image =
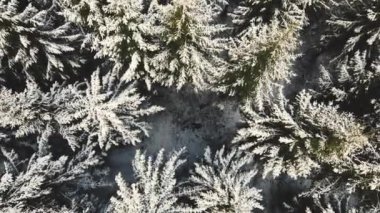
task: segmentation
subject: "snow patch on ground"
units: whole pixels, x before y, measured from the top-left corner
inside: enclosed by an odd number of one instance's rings
[[[206,147],[209,146],[213,149],[218,149],[224,144],[228,144],[236,134],[237,126],[242,120],[237,101],[229,97],[221,97],[214,93],[208,92],[195,92],[188,87],[180,91],[164,88],[160,88],[155,91],[156,95],[151,98],[150,102],[155,105],[164,106],[166,110],[148,118],[151,128],[149,133],[149,137],[144,138],[143,142],[137,146],[128,146],[121,148],[115,150],[109,154],[109,164],[115,173],[122,172],[127,179],[133,179],[132,172],[131,162],[135,153],[136,148],[143,149],[149,155],[156,155],[161,148],[165,149],[167,153],[186,147],[186,157],[189,163],[191,163],[202,157]]]

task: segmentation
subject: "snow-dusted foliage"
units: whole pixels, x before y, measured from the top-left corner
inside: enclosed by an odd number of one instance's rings
[[[25,209],[18,207],[11,207],[7,208],[3,208],[2,211],[12,213],[21,213],[25,212],[36,213],[58,213],[56,212],[63,213],[69,213],[73,211],[75,211],[75,209],[69,209],[65,207],[61,208],[40,208],[36,209],[30,208]]]
[[[49,107],[51,99],[42,92],[34,82],[28,82],[26,89],[22,92],[16,93],[4,88],[0,89],[0,117],[2,118],[0,121],[0,127],[5,128],[10,128],[15,130],[14,134],[17,137],[21,137],[26,136],[32,134],[42,134],[45,130],[47,125],[51,119],[52,115],[52,112],[49,112]]]
[[[316,92],[319,99],[329,100],[338,104],[347,111],[351,111],[357,116],[361,118],[362,125],[365,129],[368,142],[366,149],[351,155],[349,159],[336,170],[342,175],[349,177],[349,179],[342,182],[338,181],[337,185],[344,184],[346,189],[353,190],[359,188],[369,190],[379,190],[379,167],[380,163],[378,142],[380,138],[379,135],[380,131],[378,126],[380,116],[377,101],[380,97],[378,91],[380,83],[380,75],[379,57],[369,59],[365,49],[364,51],[357,51],[351,56],[346,56],[345,59],[338,62],[336,67],[330,68],[320,68],[318,85],[321,90]],[[329,181],[334,177],[328,177]]]
[[[328,93],[329,95],[333,95],[335,100],[339,102],[343,102],[358,98],[362,95],[372,96],[371,93],[373,93],[376,88],[380,83],[380,58],[370,63],[366,63],[366,52],[360,53],[358,50],[351,59],[346,59],[348,63],[339,63],[337,68],[329,71],[322,67],[320,73],[320,84],[322,88],[329,90]]]
[[[176,211],[180,208],[178,201],[180,193],[177,188],[178,186],[175,175],[178,168],[186,161],[180,157],[184,153],[184,148],[171,154],[169,158],[166,161],[163,148],[157,155],[154,161],[152,157],[148,157],[139,150],[136,153],[133,163],[133,168],[137,181],[129,186],[122,178],[121,174],[116,175],[116,181],[119,187],[117,192],[117,196],[111,198],[111,203],[109,207],[109,212],[124,213],[129,213],[156,212],[163,213]]]
[[[145,106],[145,98],[136,93],[136,89],[133,84],[127,85],[121,84],[114,86],[112,79],[112,75],[106,75],[101,79],[97,70],[92,76],[85,90],[79,88],[82,85],[70,85],[65,87],[61,87],[57,84],[53,85],[50,92],[44,93],[33,83],[28,83],[26,89],[22,92],[14,94],[11,90],[5,89],[0,90],[0,114],[4,119],[0,119],[0,127],[11,129],[14,133],[15,137],[21,137],[33,134],[42,135],[46,133],[45,137],[53,133],[60,133],[68,140],[72,148],[79,147],[81,134],[86,133],[91,136],[97,136],[100,148],[106,150],[110,148],[112,144],[137,144],[140,140],[141,132],[148,136],[148,127],[147,123],[140,120],[140,117],[152,114],[163,109],[157,106]]]
[[[60,112],[68,110],[63,105],[82,97],[79,90],[75,86],[71,85],[64,87],[56,83],[51,88],[49,92],[43,92],[36,83],[31,82],[27,82],[26,87],[23,92],[17,92],[4,88],[0,89],[0,115],[3,119],[0,119],[0,126],[3,130],[8,132],[8,136],[19,138],[22,140],[26,138],[34,138],[39,137],[38,143],[44,143],[49,136],[58,132],[65,133],[61,128],[63,126],[57,120]],[[81,142],[71,137],[70,135],[64,134],[64,137],[68,140],[71,147],[79,147]]]
[[[256,24],[252,23],[245,33],[236,41],[229,51],[229,65],[221,81],[221,89],[233,95],[235,93],[244,98],[250,98],[260,107],[262,107],[263,102],[272,91],[271,85],[277,81],[286,81],[291,77],[292,73],[290,69],[297,56],[296,51],[299,44],[298,36],[299,31],[302,27],[304,19],[302,11],[294,7],[292,11],[287,11],[282,20],[275,19],[268,24]]]
[[[239,1],[238,5],[234,8],[231,11],[228,15],[232,18],[232,22],[234,25],[234,33],[241,33],[246,31],[252,23],[257,24],[267,24],[274,20],[279,18],[281,19],[288,15],[296,15],[294,10],[304,10],[308,6],[315,5],[316,3],[320,3],[320,0],[257,0],[243,0]],[[286,14],[292,10],[293,12]]]
[[[151,78],[147,73],[149,69],[149,55],[159,47],[152,41],[152,37],[157,33],[157,27],[154,26],[154,14],[148,14],[144,13],[145,6],[143,0],[110,0],[106,1],[94,0],[89,1],[63,0],[62,2],[64,13],[68,19],[80,24],[90,31],[88,36],[92,47],[96,52],[96,57],[111,60],[114,64],[114,69],[119,72],[119,77],[126,81],[135,80],[135,79],[144,80],[149,88],[151,84]]]
[[[102,24],[103,14],[102,6],[106,3],[106,1],[100,0],[92,0],[84,1],[78,0],[80,1],[74,0],[63,0],[59,1],[64,13],[68,20],[81,25],[91,27],[98,27]]]
[[[73,200],[83,196],[82,192],[78,192],[78,189],[87,190],[95,188],[81,179],[90,179],[96,176],[96,173],[90,173],[90,169],[101,164],[100,156],[95,154],[94,146],[87,146],[82,149],[73,155],[69,156],[64,155],[60,156],[53,156],[53,154],[43,155],[40,150],[29,157],[23,158],[23,153],[16,149],[11,149],[1,146],[0,156],[5,159],[4,164],[5,171],[0,171],[1,176],[0,181],[0,210],[3,212],[13,209],[21,210],[31,212],[39,212],[43,209],[49,212],[68,210],[64,207],[80,210],[84,205],[79,208],[76,207]]]
[[[380,5],[378,0],[102,0],[0,0],[0,212],[254,212],[379,212],[380,170]],[[165,155],[163,150],[174,150],[185,146],[182,150]],[[185,147],[189,153],[186,164],[182,157]],[[150,116],[164,109],[155,105],[164,105],[167,110],[156,116]]]
[[[29,2],[18,0],[5,0],[0,2],[0,72],[3,76],[9,74],[25,78],[25,76],[30,80],[53,80],[59,78],[65,79],[75,74],[83,61],[78,54],[78,49],[75,48],[80,42],[82,36],[74,26],[69,22],[63,20],[56,10],[57,5],[54,0],[43,1],[41,0]]]
[[[275,177],[279,176],[283,172],[294,178],[310,176],[314,169],[320,168],[324,163],[332,166],[341,164],[345,161],[356,151],[361,149],[368,143],[368,139],[363,131],[363,126],[357,122],[353,115],[339,111],[337,107],[312,101],[312,96],[303,90],[297,97],[294,104],[290,105],[282,96],[279,96],[277,103],[267,107],[267,115],[253,110],[248,107],[245,108],[248,127],[240,130],[233,142],[241,144],[240,148],[246,150],[250,150],[264,162],[264,176],[270,174]]]
[[[251,185],[254,178],[258,171],[253,167],[252,162],[253,159],[251,155],[246,155],[236,149],[226,153],[224,147],[212,155],[210,148],[206,149],[203,162],[195,164],[195,168],[190,180],[199,191],[190,197],[196,202],[197,207],[197,211],[206,212],[251,212],[255,209],[264,209],[260,202],[262,199],[261,190],[257,189]]]
[[[103,1],[94,0],[90,1],[83,1],[63,0],[62,4],[67,18],[85,26],[88,30],[93,49],[97,51],[97,57],[109,59],[114,62],[114,68],[120,72],[120,79],[128,81],[134,79],[144,80],[150,89],[152,81],[168,86],[174,86],[179,89],[186,83],[192,84],[198,89],[205,89],[217,73],[218,58],[216,54],[217,45],[213,35],[220,30],[218,26],[212,26],[213,16],[211,5],[204,0],[194,0],[190,1],[176,0],[163,5],[156,0],[145,2],[141,0]]]
[[[309,197],[301,196],[293,198],[291,202],[285,203],[284,204],[286,212],[301,212],[310,213],[314,212],[331,213],[372,213],[379,212],[380,208],[379,204],[371,204],[364,198],[360,197],[360,195],[346,194],[339,192],[334,193],[326,191],[323,195],[312,195]]]
[[[87,89],[78,96],[60,106],[63,108],[56,115],[56,120],[62,127],[62,131],[64,135],[74,135],[79,132],[86,132],[93,136],[97,136],[100,148],[105,150],[109,149],[112,145],[123,144],[135,144],[140,142],[141,133],[148,135],[148,126],[146,122],[141,121],[140,117],[152,114],[162,110],[162,108],[157,106],[144,107],[145,98],[137,93],[133,85],[125,85],[121,83],[117,87],[113,86],[113,75],[108,75],[101,78],[97,70],[91,77],[91,81],[87,85]]]
[[[161,43],[159,51],[152,59],[152,66],[151,75],[154,80],[166,86],[175,86],[178,90],[186,83],[194,84],[195,88],[200,90],[209,88],[209,84],[220,72],[221,61],[218,57],[218,40],[214,38],[215,34],[221,30],[221,26],[216,25],[212,25],[213,18],[212,7],[204,0],[193,0],[189,1],[179,0],[172,0],[168,5],[160,6],[160,16],[159,21],[162,26],[162,30],[159,35],[159,39]]]
[[[330,1],[329,4],[330,19],[326,21],[329,26],[327,32],[323,35],[322,39],[334,43],[338,41],[343,43],[343,49],[338,53],[341,55],[348,55],[352,56],[356,51],[366,51],[366,57],[370,58],[374,58],[378,57],[380,45],[380,3],[376,0],[341,0],[337,1]]]
[[[294,197],[292,201],[288,203],[284,203],[287,212],[301,212],[310,213],[314,212],[333,213],[356,213],[363,212],[355,208],[357,204],[351,196],[347,195],[327,193],[326,194],[313,196],[309,197]]]

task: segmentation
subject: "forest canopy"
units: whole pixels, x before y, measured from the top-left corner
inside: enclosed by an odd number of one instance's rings
[[[380,212],[380,1],[376,0],[0,0],[0,212],[115,212],[119,213],[174,212],[337,212]],[[115,153],[123,153],[115,164]]]

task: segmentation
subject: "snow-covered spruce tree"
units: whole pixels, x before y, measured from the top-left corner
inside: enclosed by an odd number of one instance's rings
[[[349,60],[348,56],[344,61],[339,62],[337,67],[330,68],[326,69],[321,67],[318,80],[318,90],[316,93],[317,99],[332,101],[338,104],[347,111],[351,112],[362,119],[366,126],[367,130],[371,136],[370,142],[377,148],[379,139],[380,129],[378,124],[380,120],[380,113],[377,107],[378,101],[380,98],[380,94],[378,91],[380,87],[380,56],[371,62],[367,61],[366,52],[357,52]]]
[[[222,62],[218,55],[220,53],[219,40],[215,38],[215,35],[222,30],[222,26],[218,25],[212,24],[213,20],[212,5],[204,0],[173,0],[167,5],[159,7],[162,18],[158,19],[163,28],[159,35],[159,39],[161,43],[159,50],[152,59],[151,62],[153,68],[150,73],[154,81],[166,86],[175,86],[178,90],[187,83],[192,84],[196,89],[201,90],[208,89],[210,84],[220,72],[219,68]]]
[[[50,106],[51,98],[43,93],[34,82],[27,82],[26,88],[23,92],[17,93],[14,92],[5,88],[0,88],[0,116],[1,118],[0,123],[0,127],[5,128],[9,128],[14,130],[14,134],[16,138],[22,137],[33,134],[42,134],[46,129],[48,124],[52,118],[52,114]]]
[[[330,17],[327,21],[328,27],[322,38],[322,42],[326,42],[335,45],[337,41],[341,42],[343,47],[343,48],[338,51],[339,56],[347,56],[345,55],[353,56],[356,51],[366,51],[366,59],[376,58],[378,56],[380,47],[380,3],[376,0],[341,0],[337,1],[330,1],[328,5],[330,8]]]
[[[305,10],[307,7],[320,5],[324,0],[242,0],[238,2],[237,7],[234,7],[228,15],[231,17],[234,27],[233,34],[237,35],[247,30],[252,23],[259,24],[267,24],[277,18],[282,17],[281,13],[289,10],[289,7],[296,7],[301,10]]]
[[[327,69],[322,66],[320,70],[319,83],[318,81],[319,86],[322,90],[322,94],[333,96],[333,100],[340,103],[349,102],[353,102],[354,100],[366,98],[367,102],[375,99],[380,98],[379,94],[375,92],[380,85],[380,55],[373,61],[367,64],[366,51],[362,52],[357,51],[351,58],[347,58],[342,62],[334,69]]]
[[[0,127],[11,130],[16,138],[32,135],[47,137],[51,134],[56,133],[60,134],[69,141],[69,145],[74,149],[81,146],[81,137],[83,133],[89,134],[91,136],[97,136],[100,148],[106,150],[110,148],[112,144],[134,144],[140,141],[139,137],[141,133],[147,135],[148,127],[147,123],[140,120],[140,117],[152,114],[163,109],[157,106],[146,106],[145,97],[140,96],[136,91],[133,84],[126,85],[122,84],[114,84],[112,72],[100,78],[98,70],[92,74],[91,81],[86,85],[86,89],[80,89],[83,84],[79,84],[64,86],[54,84],[49,92],[44,93],[33,83],[28,83],[26,88],[23,92],[15,93],[10,90],[4,88],[0,90],[0,115],[4,118],[0,120]]]
[[[72,136],[82,132],[86,132],[93,136],[97,136],[97,140],[101,149],[108,150],[112,145],[125,144],[135,144],[140,142],[141,133],[148,135],[148,124],[140,119],[141,117],[153,114],[164,109],[157,106],[146,106],[145,102],[146,98],[138,94],[133,84],[126,85],[122,82],[118,84],[115,84],[112,71],[103,77],[99,76],[99,71],[95,71],[91,77],[91,81],[87,85],[86,91],[82,91],[81,96],[72,99],[60,106],[61,110],[56,113],[55,118],[61,127],[61,134]]]
[[[298,57],[296,51],[300,43],[298,39],[300,29],[301,31],[304,21],[304,12],[296,6],[290,5],[287,12],[282,12],[282,17],[273,19],[269,24],[258,24],[252,23],[241,37],[235,41],[233,46],[229,49],[229,65],[220,82],[220,89],[233,95],[236,94],[244,99],[249,98],[253,100],[260,109],[264,101],[272,91],[271,83],[286,81],[291,77],[292,73],[290,70],[294,60]]]
[[[55,0],[41,1],[43,0],[28,2],[20,0],[5,0],[0,2],[0,66],[1,74],[3,78],[7,75],[13,75],[19,78],[25,78],[43,83],[47,80],[65,79],[75,74],[80,66],[84,62],[78,54],[78,50],[73,47],[80,45],[82,36],[73,25],[65,20],[59,14]]]
[[[334,191],[330,193],[328,187],[323,194],[319,194],[311,195],[308,197],[302,195],[300,196],[294,197],[292,201],[288,203],[283,203],[286,210],[285,212],[303,212],[310,213],[314,212],[331,213],[374,213],[379,212],[380,206],[378,198],[376,198],[376,203],[368,203],[367,199],[357,194],[350,194]]]
[[[153,38],[159,29],[154,24],[155,18],[154,14],[145,12],[145,1],[141,0],[93,0],[89,1],[75,0],[63,0],[61,5],[67,18],[81,25],[89,34],[89,38],[92,48],[96,53],[95,57],[102,58],[114,62],[113,68],[118,71],[119,77],[126,81],[135,80],[144,80],[149,88],[151,85],[151,79],[147,72],[149,69],[148,59],[153,50],[154,52],[158,47]]]
[[[104,13],[102,7],[108,2],[105,0],[90,0],[86,1],[76,0],[60,0],[59,2],[65,16],[68,20],[73,22],[85,28],[94,28],[98,27],[103,24],[103,15]]]
[[[169,158],[165,161],[164,151],[162,148],[154,160],[150,157],[147,158],[140,150],[137,150],[133,163],[133,168],[137,181],[129,186],[122,178],[121,174],[116,175],[116,181],[119,187],[117,192],[117,196],[111,198],[111,203],[109,207],[109,212],[124,213],[149,213],[158,212],[163,213],[177,211],[182,208],[178,203],[178,199],[182,192],[178,187],[177,181],[175,175],[177,169],[186,161],[180,157],[184,153],[184,148],[171,154]]]
[[[378,154],[379,150],[378,144],[380,140],[380,129],[378,124],[380,119],[380,114],[377,105],[377,101],[380,97],[378,91],[380,84],[380,57],[368,62],[366,52],[357,51],[352,57],[348,57],[339,63],[336,69],[332,68],[328,69],[321,67],[318,85],[319,89],[315,94],[318,99],[332,101],[339,105],[347,111],[351,112],[361,119],[362,124],[365,128],[368,139],[368,147],[361,151],[352,155],[348,161],[341,165],[340,171],[346,176],[350,177],[344,184],[347,189],[361,188],[367,190],[378,190],[380,185],[379,179],[380,175],[379,171],[380,159]],[[327,177],[330,179],[334,177]]]
[[[264,209],[260,202],[262,199],[261,190],[251,186],[252,180],[257,173],[256,169],[252,168],[252,156],[244,154],[236,149],[226,153],[224,147],[212,155],[209,146],[205,151],[203,163],[195,163],[195,168],[190,180],[199,191],[192,195],[191,198],[195,201],[197,210],[203,212],[251,212],[255,209]]]
[[[25,212],[32,213],[70,213],[76,210],[74,209],[69,209],[65,207],[61,208],[43,208],[33,209],[29,208],[25,209],[18,207],[11,207],[7,208],[3,208],[2,210],[3,212],[14,213],[21,213]]]
[[[0,171],[0,212],[6,212],[11,209],[15,209],[30,212],[41,212],[46,209],[49,212],[56,212],[70,209],[77,211],[84,211],[94,205],[90,203],[86,204],[82,202],[80,207],[75,205],[74,200],[83,199],[87,190],[95,189],[100,182],[91,186],[80,179],[93,179],[96,173],[90,172],[90,169],[101,164],[100,156],[95,153],[94,146],[88,146],[84,147],[79,151],[72,155],[67,155],[54,156],[54,154],[43,155],[39,150],[30,156],[24,156],[23,150],[6,148],[2,143],[0,155],[1,159],[4,159],[5,171]]]
[[[247,123],[248,127],[240,129],[233,142],[241,145],[240,149],[249,150],[261,159],[264,164],[263,176],[270,176],[276,177],[283,173],[285,173],[294,178],[303,177],[307,177],[312,174],[312,171],[319,168],[332,167],[342,164],[355,152],[362,149],[368,143],[368,139],[363,130],[363,126],[357,122],[353,115],[345,112],[340,112],[337,107],[320,103],[313,102],[311,95],[302,90],[298,95],[294,103],[288,104],[286,99],[280,94],[277,98],[277,103],[266,107],[263,112],[257,112],[248,107],[243,109],[247,119]]]
[[[359,210],[357,207],[358,203],[349,195],[339,193],[337,194],[327,192],[326,194],[313,196],[309,197],[297,197],[293,198],[292,202],[288,203],[284,203],[285,208],[287,211],[285,212],[301,212],[310,213],[314,212],[333,213],[357,213],[366,212],[370,210],[366,209],[364,210],[368,210],[363,212],[364,208]]]

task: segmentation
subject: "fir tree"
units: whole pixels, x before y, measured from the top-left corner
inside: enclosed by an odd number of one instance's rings
[[[375,0],[242,0],[237,2],[221,0],[159,0],[0,0],[0,80],[4,86],[0,88],[0,212],[250,212],[264,210],[262,200],[266,205],[283,204],[270,196],[272,189],[279,190],[275,196],[282,196],[283,187],[273,186],[256,188],[256,178],[260,175],[266,183],[288,181],[298,184],[296,188],[288,187],[296,199],[277,210],[293,212],[378,212],[380,183],[380,60],[379,53],[380,23],[379,2]],[[201,94],[209,91],[225,93],[235,97],[218,96],[209,100],[201,114],[206,122],[200,135],[213,142],[214,121],[219,112],[213,113],[215,106],[214,100],[241,105],[241,114],[244,121],[230,145],[212,153],[211,148],[206,149],[203,159],[193,164],[185,164],[182,149],[165,157],[163,149],[154,157],[148,157],[142,151],[153,144],[141,144],[132,163],[135,178],[125,179],[117,175],[115,184],[108,181],[114,173],[109,170],[115,149],[130,150],[127,145],[138,145],[150,130],[146,117],[161,111],[161,107],[149,105],[147,99],[151,94],[155,101],[163,94],[160,86],[172,87],[171,93],[188,85]],[[85,79],[79,79],[83,71],[93,71],[95,66],[100,68]],[[170,107],[167,115],[176,117],[175,107]],[[189,137],[186,126],[186,134],[172,136],[178,138]],[[92,55],[97,63],[82,63],[91,60]],[[185,107],[181,112],[191,115]],[[242,118],[236,113],[234,121]],[[190,131],[197,131],[197,123]]]
[[[130,144],[134,145],[141,141],[140,137],[142,133],[148,135],[148,127],[147,123],[140,120],[141,117],[156,113],[164,109],[158,106],[142,107],[145,102],[145,97],[139,95],[136,91],[133,84],[126,85],[122,82],[116,87],[112,87],[113,83],[112,76],[108,75],[101,78],[97,70],[91,77],[91,81],[87,84],[87,88],[80,96],[65,103],[60,111],[56,115],[57,122],[62,126],[62,134],[72,136],[79,132],[87,132],[92,136],[96,136],[101,149],[108,150],[112,145],[123,144]]]
[[[219,75],[221,63],[220,59],[218,55],[220,48],[218,44],[218,39],[214,38],[218,32],[222,30],[222,26],[212,24],[213,19],[212,8],[210,4],[203,0],[192,0],[188,1],[182,0],[174,0],[167,5],[159,7],[160,14],[162,18],[159,19],[162,30],[159,35],[159,39],[162,43],[158,53],[152,58],[151,63],[153,67],[151,75],[154,80],[165,86],[175,86],[178,90],[187,83],[194,85],[196,89],[203,90],[209,88],[215,77]]]
[[[118,77],[124,81],[137,80],[144,80],[149,88],[151,85],[151,79],[148,73],[149,67],[149,57],[158,47],[156,43],[152,38],[157,30],[154,24],[154,14],[146,14],[144,11],[144,1],[140,0],[128,0],[118,1],[114,0],[102,1],[98,0],[84,1],[65,0],[61,2],[67,19],[74,21],[84,27],[89,34],[88,35],[92,49],[96,51],[96,57],[112,61],[114,70],[118,72]]]
[[[65,207],[80,210],[71,201],[79,198],[84,197],[83,192],[94,187],[86,186],[85,182],[80,179],[91,179],[97,175],[89,171],[102,163],[99,156],[95,154],[94,146],[87,146],[78,152],[72,155],[53,156],[51,153],[44,155],[40,149],[35,153],[30,156],[24,156],[20,150],[6,148],[2,146],[0,156],[5,159],[4,163],[5,167],[5,173],[1,172],[0,187],[1,196],[0,197],[0,207],[1,211],[6,211],[12,209],[34,212],[39,212],[43,209],[49,212],[58,211],[69,211]],[[77,193],[76,188],[82,188],[82,192]],[[65,201],[69,198],[69,202]]]
[[[76,74],[78,69],[84,61],[78,54],[78,49],[73,48],[81,43],[82,36],[72,24],[62,19],[57,10],[57,6],[54,0],[50,1],[37,1],[26,3],[19,0],[0,1],[0,67],[3,78],[7,75],[13,75],[18,77],[43,83],[47,80],[51,81],[61,78],[65,79]]]
[[[229,15],[231,17],[234,28],[233,33],[234,35],[238,35],[245,32],[250,25],[255,24],[267,24],[275,20],[284,16],[288,12],[295,9],[304,11],[308,7],[318,5],[325,0],[243,0],[238,2],[237,6],[232,9]],[[292,13],[287,15],[292,15]]]
[[[318,83],[325,94],[333,95],[335,100],[340,103],[345,102],[351,101],[357,99],[361,96],[366,96],[368,99],[375,98],[377,94],[373,92],[377,88],[379,84],[380,68],[379,64],[380,62],[380,58],[379,58],[371,63],[366,63],[366,52],[360,53],[358,50],[353,57],[349,59],[347,58],[342,62],[338,64],[337,68],[325,69],[327,68],[322,67],[320,71],[320,77]]]
[[[380,29],[380,5],[378,1],[374,0],[368,0],[364,1],[358,0],[336,1],[332,1],[328,4],[330,9],[330,18],[326,21],[329,26],[323,36],[322,39],[328,42],[333,43],[339,40],[343,46],[340,56],[353,56],[358,51],[366,51],[366,59],[376,59],[379,53]]]
[[[86,90],[80,89],[81,84],[69,85],[65,87],[55,84],[47,94],[38,89],[37,85],[33,83],[28,83],[27,87],[22,93],[14,93],[10,90],[4,89],[0,90],[0,113],[3,117],[0,122],[0,127],[10,129],[17,138],[35,134],[46,137],[54,133],[58,133],[65,137],[69,142],[70,146],[74,149],[81,146],[80,141],[81,134],[85,133],[96,136],[100,147],[105,150],[109,149],[112,144],[124,143],[134,144],[140,142],[140,133],[148,134],[148,126],[144,121],[139,121],[139,117],[150,115],[163,109],[157,106],[145,107],[140,107],[145,102],[145,98],[137,94],[133,84],[128,85],[120,84],[112,86],[114,82],[110,73],[101,80],[99,72],[95,72],[87,86]]]
[[[268,95],[272,92],[271,85],[276,82],[288,81],[292,74],[291,68],[293,63],[297,56],[296,50],[299,45],[298,37],[299,31],[302,27],[304,19],[303,12],[296,8],[284,14],[283,20],[274,19],[270,24],[256,24],[252,23],[242,35],[229,50],[229,65],[221,80],[220,89],[233,95],[235,93],[243,99],[249,99],[254,101],[260,109],[264,101],[268,99]]]
[[[109,208],[110,212],[130,213],[151,212],[173,212],[179,209],[178,199],[179,195],[176,191],[178,186],[175,175],[176,170],[186,161],[180,158],[184,151],[184,148],[171,154],[167,161],[164,160],[164,151],[162,148],[153,162],[152,156],[147,158],[139,149],[136,154],[133,163],[133,168],[137,181],[129,186],[122,178],[121,174],[116,175],[116,181],[119,187],[117,194],[117,196],[111,198],[111,204]]]
[[[278,97],[278,103],[266,108],[267,114],[257,112],[248,107],[246,109],[247,123],[249,127],[241,129],[233,142],[241,144],[241,148],[250,150],[264,162],[264,167],[263,176],[270,174],[274,177],[279,176],[283,172],[294,178],[311,176],[313,170],[320,168],[323,164],[338,165],[349,159],[350,155],[356,151],[361,149],[368,144],[368,139],[363,131],[363,126],[357,122],[351,114],[339,112],[337,108],[333,106],[317,103],[311,100],[312,96],[304,91],[297,96],[295,104],[289,105],[283,96]]]
[[[10,90],[3,88],[0,91],[0,114],[2,118],[0,122],[0,126],[4,128],[9,128],[15,130],[14,135],[17,137],[21,137],[26,136],[32,134],[42,134],[46,129],[49,122],[52,118],[52,114],[49,110],[50,104],[51,99],[42,92],[34,82],[28,82],[25,90],[19,93],[15,93]]]
[[[199,191],[190,197],[196,202],[197,207],[197,211],[208,212],[251,212],[255,209],[264,209],[260,203],[262,199],[261,191],[251,186],[252,180],[257,173],[256,169],[252,168],[252,156],[243,154],[236,149],[226,153],[224,147],[211,156],[211,149],[207,148],[204,155],[204,161],[201,163],[196,163],[194,173],[190,178],[191,181]]]

